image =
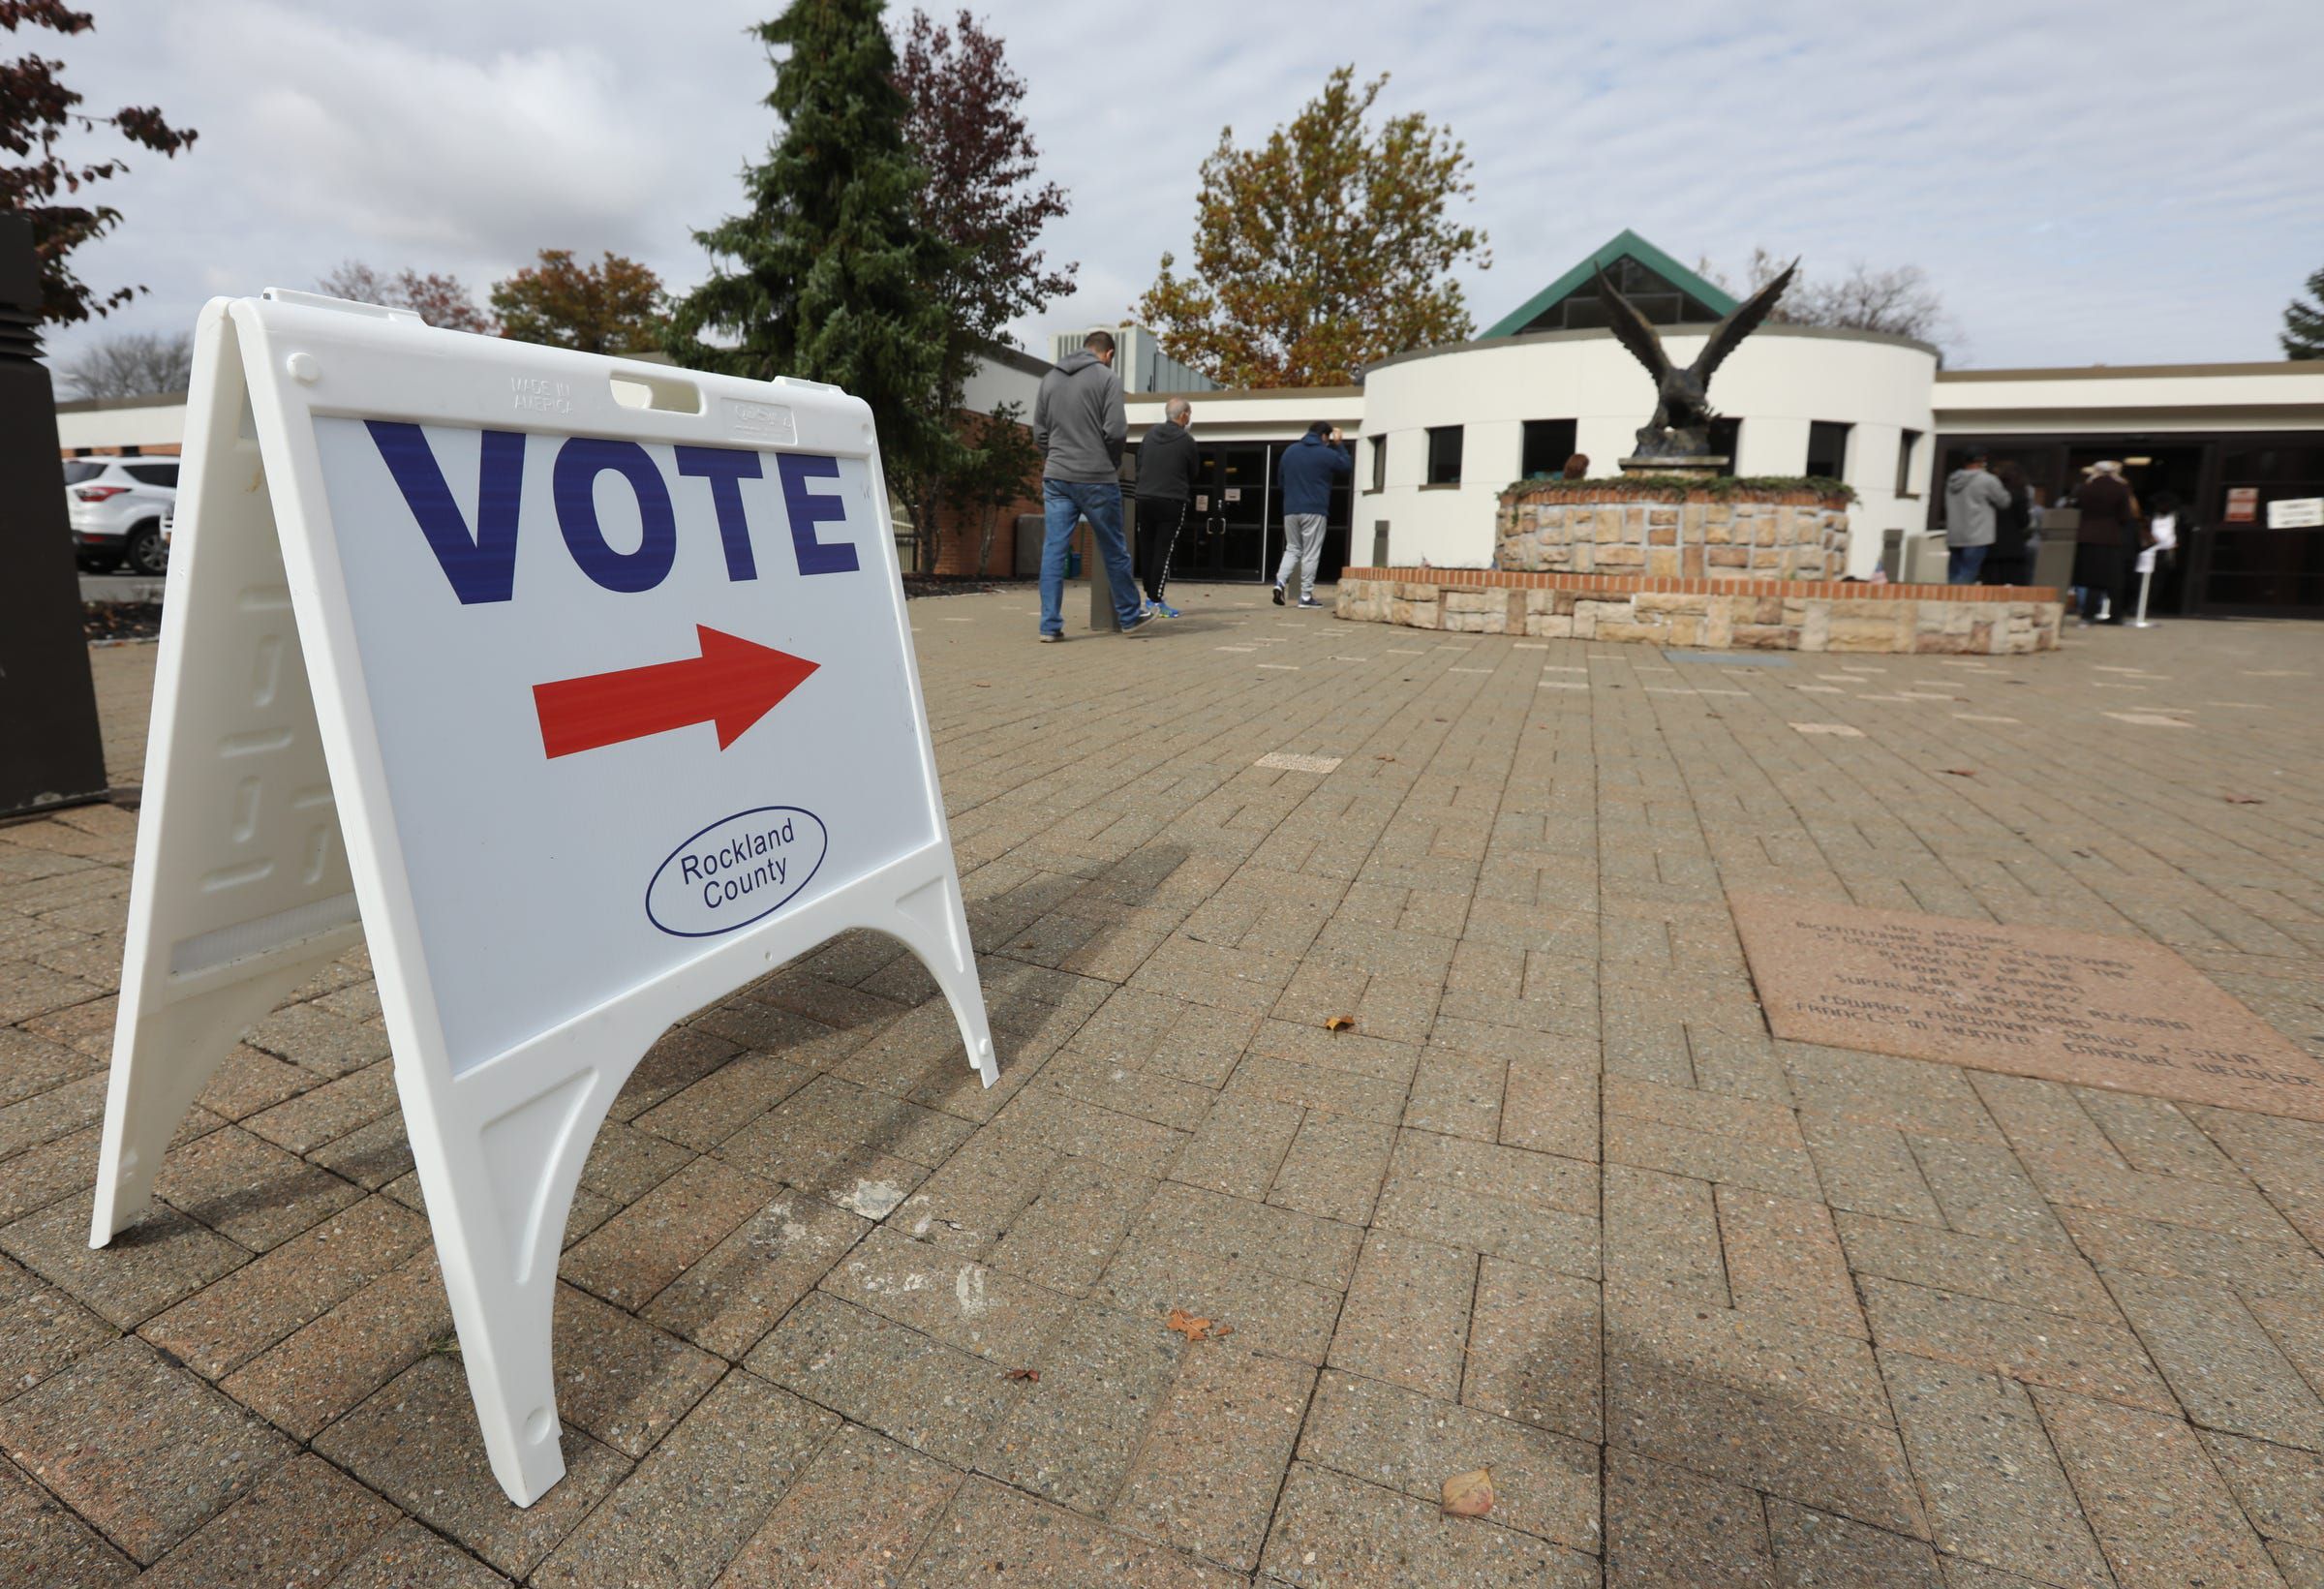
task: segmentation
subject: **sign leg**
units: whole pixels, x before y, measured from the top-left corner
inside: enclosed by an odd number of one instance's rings
[[[90,1245],[101,1248],[147,1210],[165,1148],[189,1109],[225,1057],[247,1031],[336,953],[336,944],[328,954],[278,966],[265,974],[181,997],[146,1014],[135,993],[125,993],[119,1011],[92,1216]],[[138,989],[143,977],[124,978],[125,989]]]
[[[997,1080],[997,1063],[956,874],[948,856],[941,873],[900,897],[891,920],[871,924],[898,938],[926,964],[952,1007],[971,1065],[988,1087]]]
[[[416,1164],[483,1442],[495,1477],[515,1505],[531,1506],[564,1475],[551,1350],[560,1243],[584,1161],[626,1067],[591,1067],[497,1113],[488,1095],[455,1096],[450,1107],[413,1102],[424,1086],[399,1071]]]

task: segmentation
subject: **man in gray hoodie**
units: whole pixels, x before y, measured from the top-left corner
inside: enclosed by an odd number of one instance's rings
[[[1121,634],[1139,634],[1154,621],[1146,610],[1125,543],[1118,469],[1127,435],[1122,390],[1112,370],[1116,346],[1111,333],[1099,329],[1041,379],[1032,422],[1035,440],[1044,454],[1043,486],[1045,535],[1040,581],[1041,604],[1040,640],[1045,643],[1062,640],[1062,592],[1073,530],[1084,516],[1090,522],[1098,553],[1103,556]]]
[[[1976,585],[1984,560],[1996,537],[1998,511],[2009,504],[2008,490],[1987,470],[1988,455],[1983,448],[1973,448],[1948,478],[1945,489],[1945,532],[1948,550],[1947,582],[1952,585]]]

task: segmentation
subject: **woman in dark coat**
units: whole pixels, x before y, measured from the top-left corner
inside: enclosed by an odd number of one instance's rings
[[[2021,586],[2031,583],[2033,568],[2028,543],[2032,520],[2032,497],[2021,467],[2013,460],[2004,460],[1994,473],[2008,493],[2007,504],[1997,510],[1995,538],[1982,566],[1980,583],[1989,585]]]
[[[2092,623],[2100,611],[2108,611],[2107,622],[2116,626],[2125,623],[2125,577],[2135,531],[2135,502],[2118,464],[2110,461],[2097,464],[2077,494],[2081,514],[2074,564],[2074,581],[2086,591],[2081,622]]]

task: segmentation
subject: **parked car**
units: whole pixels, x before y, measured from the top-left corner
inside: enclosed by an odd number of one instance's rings
[[[83,458],[66,460],[64,467],[69,517],[79,565],[90,572],[105,572],[125,565],[132,574],[161,576],[167,565],[167,544],[163,535],[163,517],[174,504],[180,465],[177,460],[159,458]]]

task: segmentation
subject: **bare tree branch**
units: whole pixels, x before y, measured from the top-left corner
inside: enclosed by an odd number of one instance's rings
[[[61,396],[78,400],[183,395],[189,387],[194,344],[190,334],[123,333],[107,338],[59,364],[55,372]]]

